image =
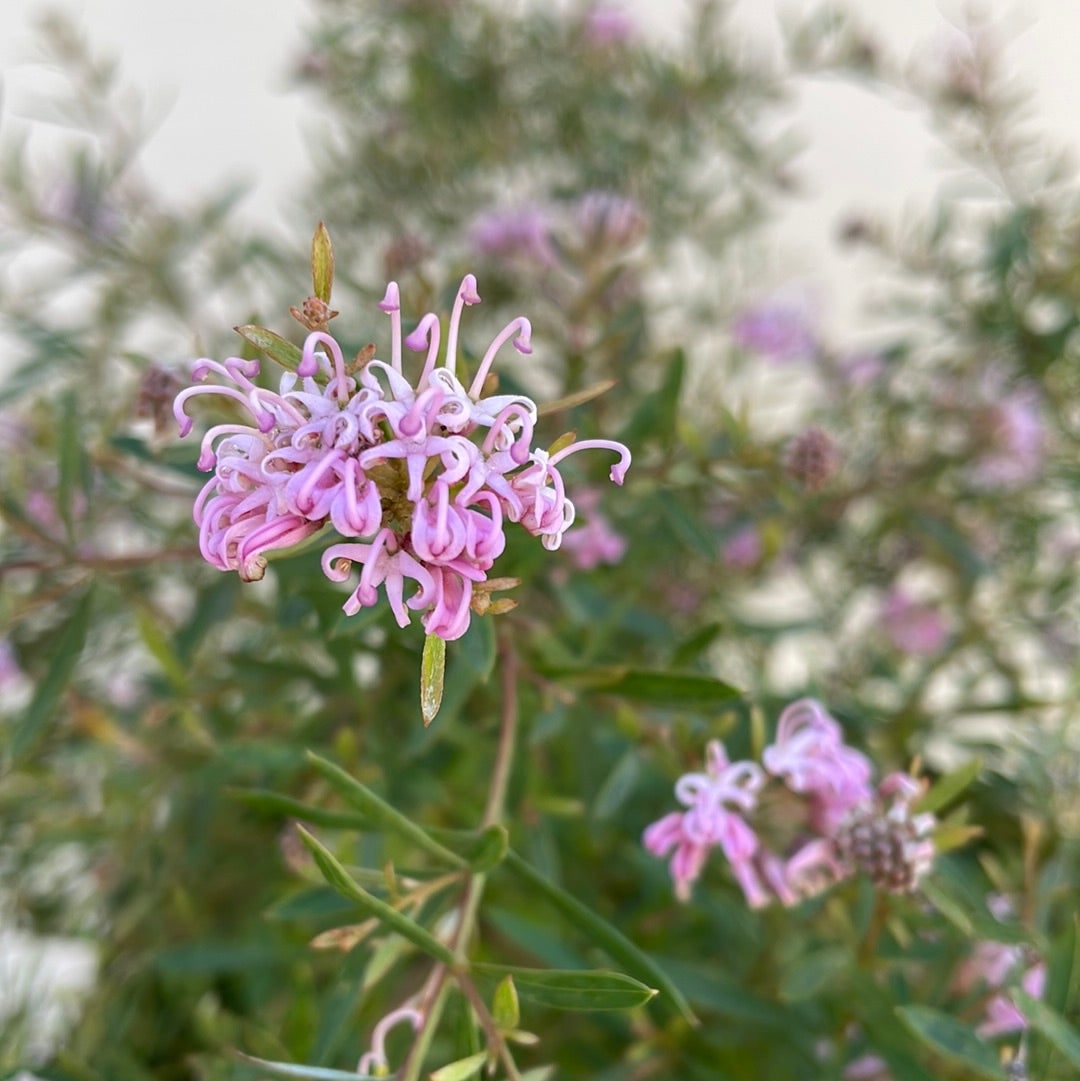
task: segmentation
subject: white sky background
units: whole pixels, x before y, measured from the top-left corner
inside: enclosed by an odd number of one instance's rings
[[[311,223],[284,221],[308,160],[302,126],[315,98],[290,86],[289,72],[303,48],[306,0],[58,0],[0,0],[5,17],[0,53],[3,87],[0,126],[35,115],[34,99],[51,81],[35,60],[32,25],[40,12],[55,6],[77,14],[92,44],[120,57],[124,82],[140,90],[157,129],[145,149],[144,170],[161,191],[175,198],[218,189],[223,181],[244,181],[251,187],[242,213],[260,219],[264,227],[306,237]],[[855,324],[865,273],[858,257],[837,250],[834,240],[838,220],[851,209],[892,219],[927,202],[949,174],[949,160],[914,109],[844,82],[804,79],[788,118],[806,148],[795,163],[803,195],[788,204],[763,247],[762,289],[812,280],[828,329],[846,332]],[[993,15],[1009,45],[1007,55],[1019,82],[1035,90],[1037,121],[1060,143],[1080,151],[1080,79],[1076,72],[1076,43],[1080,38],[1080,0],[985,0],[977,6]],[[896,55],[909,56],[940,48],[965,0],[847,0],[846,4]],[[732,0],[730,26],[748,47],[776,58],[779,54],[778,12],[807,13],[822,7],[822,0]],[[669,32],[686,6],[682,0],[625,0],[624,6],[661,34]],[[560,7],[576,6],[572,0],[558,0]]]

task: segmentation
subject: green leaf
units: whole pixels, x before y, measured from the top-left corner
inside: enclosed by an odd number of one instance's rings
[[[14,764],[20,764],[39,742],[57,710],[66,689],[73,675],[86,641],[92,608],[93,592],[92,587],[84,593],[50,649],[51,660],[44,676],[37,685],[33,696],[25,712],[16,725],[9,744],[10,761]]]
[[[586,668],[558,668],[544,673],[555,679],[595,692],[614,695],[658,706],[706,708],[731,703],[741,698],[741,692],[720,680],[704,674],[634,669],[621,666]]]
[[[470,623],[469,628],[458,642],[458,654],[465,663],[474,672],[478,682],[486,682],[494,668],[496,657],[496,646],[493,618],[473,618]]]
[[[65,529],[65,534],[69,543],[75,543],[75,528],[73,508],[75,491],[85,460],[80,440],[80,429],[75,395],[69,391],[62,397],[60,405],[60,422],[58,432],[58,470],[57,507]]]
[[[512,977],[519,997],[551,1008],[580,1010],[606,1010],[629,1009],[643,1005],[659,992],[622,973],[600,970],[568,970],[534,969],[488,964],[473,963],[472,970],[477,975],[499,978]]]
[[[422,656],[421,679],[421,707],[424,726],[429,727],[438,712],[442,701],[444,681],[446,641],[439,636],[428,634],[425,638]]]
[[[519,1000],[512,973],[507,973],[498,984],[493,995],[492,1016],[497,1026],[503,1030],[514,1030],[520,1025],[520,1013]]]
[[[790,965],[782,978],[779,990],[779,997],[786,1002],[796,1002],[817,998],[825,989],[836,986],[851,967],[853,959],[848,949],[839,946],[821,948],[805,955]]]
[[[435,840],[421,827],[402,814],[364,785],[335,764],[309,751],[306,758],[322,777],[327,780],[348,803],[362,812],[369,822],[368,828],[376,826],[396,833],[444,864],[464,869],[468,865],[468,861]]]
[[[509,868],[540,894],[593,942],[626,968],[631,975],[655,987],[666,996],[671,1006],[692,1024],[697,1024],[697,1020],[682,994],[669,977],[642,951],[613,926],[574,897],[539,873],[513,850],[508,850],[505,862]]]
[[[913,813],[938,813],[950,804],[976,780],[982,769],[981,759],[975,758],[938,779],[934,784],[914,805]]]
[[[1072,1065],[1080,1069],[1080,1032],[1055,1010],[1042,1001],[1019,989],[1011,991],[1012,998],[1032,1027],[1042,1034]]]
[[[601,821],[615,816],[636,789],[641,770],[641,757],[635,748],[630,748],[621,757],[605,779],[595,799],[592,810],[593,817]]]
[[[372,830],[374,821],[366,815],[349,812],[328,811],[271,791],[260,789],[228,788],[225,794],[240,801],[256,811],[277,818],[294,818],[327,828],[350,829],[367,832]]]
[[[640,403],[629,422],[620,434],[620,441],[630,446],[637,446],[647,439],[654,436],[664,445],[670,445],[675,438],[680,394],[685,370],[685,353],[680,349],[675,349],[667,359],[667,366],[662,383],[655,392],[642,396]]]
[[[329,234],[323,222],[319,222],[313,237],[311,261],[314,294],[321,300],[328,304],[331,298],[334,272],[334,262],[332,246]]]
[[[430,1075],[430,1081],[461,1081],[474,1076],[481,1070],[488,1058],[488,1052],[483,1051],[452,1063],[433,1071]]]
[[[906,1006],[896,1008],[896,1014],[911,1033],[925,1045],[944,1058],[989,1081],[1006,1081],[1006,1076],[999,1063],[997,1055],[992,1046],[980,1038],[973,1030],[947,1014],[929,1007],[919,1006]]]
[[[269,329],[253,325],[244,325],[233,328],[239,335],[261,352],[287,370],[296,371],[302,357],[302,349]]]
[[[240,1059],[276,1076],[311,1081],[381,1081],[372,1075],[361,1075],[353,1071],[347,1071],[321,1067],[270,1061],[236,1052]]]
[[[408,940],[430,956],[445,964],[457,967],[455,956],[449,948],[404,914],[368,892],[355,882],[337,859],[315,837],[302,827],[297,826],[301,839],[311,853],[321,873],[329,885],[354,902],[367,914],[378,919],[389,928]]]

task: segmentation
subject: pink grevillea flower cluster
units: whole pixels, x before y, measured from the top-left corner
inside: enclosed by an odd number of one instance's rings
[[[686,810],[670,813],[647,828],[642,839],[647,850],[661,859],[670,855],[670,870],[677,898],[687,900],[712,848],[720,848],[751,907],[759,908],[776,899],[787,907],[856,872],[868,873],[880,887],[894,891],[912,889],[929,869],[934,850],[928,835],[935,823],[932,816],[911,814],[911,803],[920,788],[909,776],[892,773],[875,789],[871,783],[872,768],[868,758],[844,743],[841,727],[817,701],[803,698],[787,707],[779,719],[775,741],[763,753],[761,764],[749,761],[731,763],[718,740],[707,744],[705,771],[686,774],[676,783],[675,794]]]
[[[191,397],[210,394],[235,400],[255,422],[214,425],[203,437],[198,467],[214,473],[196,499],[194,511],[203,557],[221,570],[236,570],[245,581],[263,577],[269,551],[290,547],[330,524],[345,540],[324,550],[321,567],[330,580],[346,581],[354,564],[361,568],[358,584],[343,606],[347,615],[376,604],[381,585],[400,626],[410,623],[410,611],[421,612],[426,632],[452,641],[469,627],[471,603],[505,545],[505,523],[517,523],[553,551],[576,516],[558,466],[569,456],[583,449],[607,449],[618,455],[609,477],[620,485],[630,464],[630,453],[623,444],[603,439],[572,442],[551,452],[532,445],[537,408],[532,399],[519,394],[482,396],[496,354],[510,339],[519,353],[531,352],[529,320],[515,319],[491,341],[467,389],[459,379],[456,368],[459,326],[464,307],[480,302],[474,276],[466,275],[459,288],[449,322],[444,354],[440,354],[441,324],[431,312],[403,340],[398,286],[391,282],[379,307],[391,318],[391,358],[346,366],[339,343],[321,329],[308,334],[296,374],[285,372],[277,392],[255,385],[258,362],[229,357],[223,364],[203,358],[193,365],[196,380],[217,374],[224,382],[194,386],[179,393],[173,406],[183,436],[193,427],[184,409]],[[427,353],[415,385],[403,374],[402,346]]]

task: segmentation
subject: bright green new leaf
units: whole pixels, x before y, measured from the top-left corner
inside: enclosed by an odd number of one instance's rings
[[[464,1058],[433,1071],[430,1075],[430,1081],[466,1081],[466,1079],[474,1076],[481,1070],[488,1058],[488,1053],[484,1051]]]
[[[331,298],[334,272],[334,260],[332,246],[329,234],[323,222],[319,222],[313,237],[311,263],[314,295],[328,305]]]
[[[348,898],[369,915],[377,918],[389,928],[410,941],[428,955],[448,965],[456,965],[456,960],[451,950],[427,931],[404,914],[365,890],[352,878],[338,860],[311,834],[299,825],[298,831],[303,842],[312,854],[321,873],[329,885]]]
[[[492,1016],[499,1028],[504,1031],[515,1030],[520,1023],[520,1009],[518,996],[512,973],[507,973],[496,987],[493,997]]]
[[[446,643],[444,639],[436,635],[426,635],[422,656],[421,679],[421,707],[424,726],[428,727],[437,715],[442,701],[444,684]]]
[[[896,1014],[908,1030],[925,1045],[943,1057],[988,1081],[1006,1081],[1006,1076],[991,1045],[983,1040],[970,1028],[949,1015],[933,1008],[921,1006],[897,1007]]]

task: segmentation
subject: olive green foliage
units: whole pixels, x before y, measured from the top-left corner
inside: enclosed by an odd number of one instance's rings
[[[13,265],[32,248],[48,260],[3,278],[0,307],[14,359],[0,388],[0,624],[21,675],[0,691],[0,915],[20,930],[92,941],[100,953],[98,982],[52,1047],[33,1042],[34,1010],[1,1021],[0,1072],[25,1066],[51,1081],[351,1076],[378,1020],[426,987],[440,990],[439,1024],[391,1031],[387,1054],[401,1076],[473,1077],[491,1054],[499,1078],[840,1079],[846,1064],[873,1052],[896,1080],[999,1078],[1019,1052],[1032,1079],[1076,1077],[1080,955],[1074,919],[1080,876],[1076,732],[1080,250],[1080,193],[1011,134],[1017,115],[982,44],[967,69],[904,88],[968,163],[979,205],[945,198],[929,223],[849,222],[846,239],[875,248],[896,302],[865,379],[852,376],[850,349],[819,339],[813,356],[781,366],[734,345],[725,328],[755,297],[743,286],[743,256],[769,212],[785,155],[766,139],[789,78],[737,50],[716,5],[697,4],[677,41],[597,41],[582,14],[463,2],[316,0],[299,71],[312,104],[313,159],[288,251],[233,222],[231,192],[181,212],[163,203],[139,174],[137,119],[116,74],[56,20],[45,31],[72,84],[60,106],[78,132],[60,157],[36,157],[33,136],[3,144],[0,246]],[[302,341],[286,312],[311,292],[306,247],[319,220],[334,239],[334,331],[353,354],[371,340],[384,356],[390,328],[375,306],[390,276],[400,282],[405,320],[449,308],[462,273],[475,272],[484,302],[463,329],[464,363],[475,364],[486,326],[522,313],[533,321],[533,356],[504,365],[500,380],[541,402],[540,445],[569,433],[625,440],[635,457],[624,489],[607,486],[604,462],[574,461],[571,485],[600,491],[597,510],[628,543],[622,560],[585,569],[530,537],[512,537],[494,573],[519,580],[512,612],[474,616],[466,637],[448,644],[441,710],[427,728],[420,712],[421,627],[398,629],[385,605],[345,618],[342,591],[318,570],[325,537],[272,559],[265,581],[245,584],[202,563],[189,510],[200,483],[197,439],[176,440],[170,399],[187,382],[186,357],[290,351],[251,327]],[[807,693],[823,700],[882,773],[915,765],[940,821],[937,865],[917,896],[883,896],[856,878],[795,907],[750,911],[717,853],[686,905],[675,902],[666,865],[641,849],[642,828],[674,808],[672,785],[718,737],[734,758],[758,755],[784,703]],[[988,988],[955,989],[956,969],[980,940],[1016,942],[1049,964],[1046,989],[1025,1036],[978,1037]],[[795,30],[796,63],[896,84],[900,68],[846,22]],[[904,649],[879,614],[886,593],[913,589],[945,628],[933,650]],[[1031,468],[1002,480],[1003,403],[1016,393],[1036,411]],[[483,215],[538,213],[545,245],[476,249]],[[606,231],[583,208],[593,193],[633,201],[625,229]],[[833,448],[816,474],[793,456],[793,439],[819,427]],[[987,906],[996,893],[1013,914],[999,921]],[[280,369],[264,355],[262,379],[275,386]]]

